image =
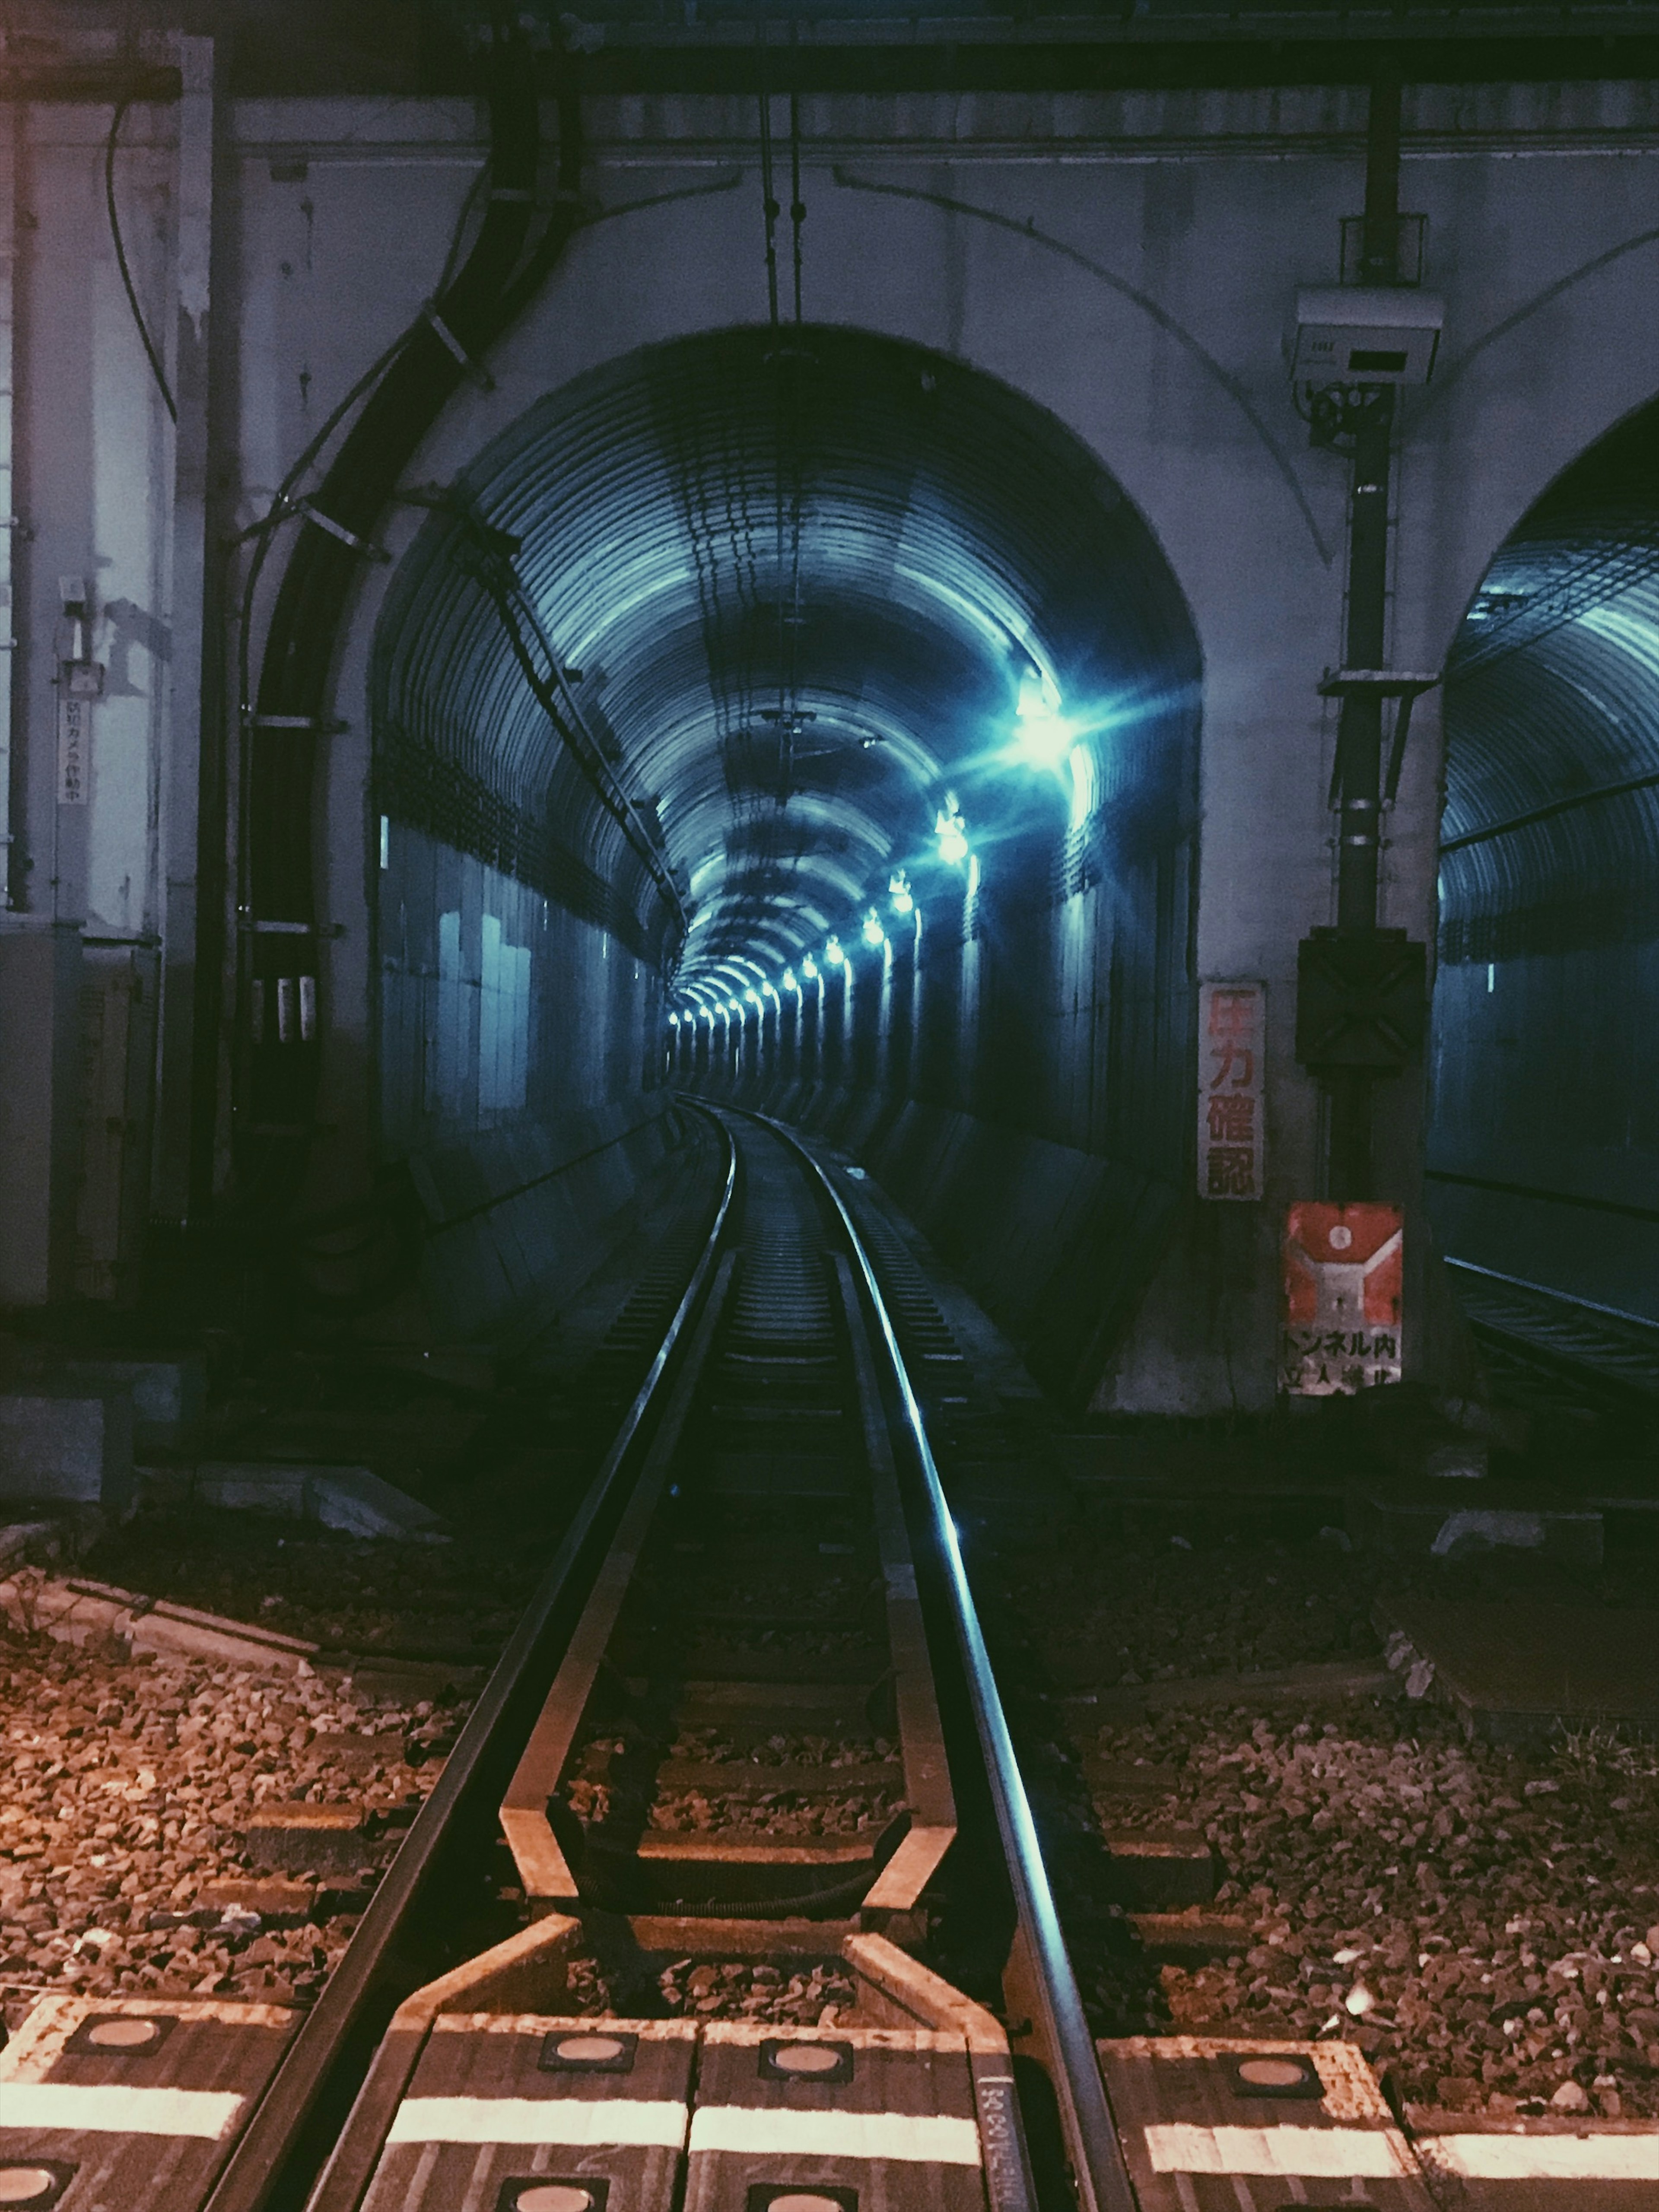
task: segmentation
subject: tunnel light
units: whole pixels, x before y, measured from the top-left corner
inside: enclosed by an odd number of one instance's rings
[[[915,901],[906,871],[901,868],[895,871],[890,877],[889,887],[892,910],[901,916],[908,915],[914,909]]]
[[[1014,748],[1015,757],[1033,768],[1057,770],[1071,751],[1077,734],[1073,723],[1060,713],[1060,692],[1051,678],[1032,671],[1021,679],[1016,711]]]
[[[817,980],[820,972],[815,958],[809,953],[804,956],[801,963],[801,974],[807,980]]]
[[[747,1001],[757,1007],[762,1006],[762,1000],[759,994],[752,988],[749,988],[744,994],[744,997]]]
[[[959,866],[969,858],[969,849],[965,823],[954,793],[947,793],[944,805],[938,813],[934,833],[939,842],[939,858],[948,865]]]
[[[844,963],[846,956],[837,936],[832,934],[827,941],[824,951],[825,962],[831,967],[837,967]]]
[[[672,1012],[669,1017],[670,1026],[677,1030],[680,1026],[681,1018],[678,1012]]]
[[[884,930],[876,909],[872,905],[868,911],[862,926],[862,934],[866,943],[873,949],[879,949],[886,941]]]
[[[793,969],[786,969],[781,980],[781,988],[790,992],[799,994],[800,987]]]

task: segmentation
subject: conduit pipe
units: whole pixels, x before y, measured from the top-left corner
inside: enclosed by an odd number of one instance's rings
[[[237,1163],[245,1202],[262,1212],[279,1212],[294,1194],[313,1136],[324,1008],[317,1004],[324,919],[317,914],[312,853],[318,744],[326,741],[332,665],[362,561],[378,556],[374,535],[404,469],[449,400],[543,282],[577,225],[581,120],[574,85],[561,88],[558,185],[553,212],[528,253],[540,145],[535,69],[521,40],[502,38],[493,44],[489,64],[489,190],[484,221],[465,266],[422,317],[370,395],[318,490],[309,497],[274,605],[255,702],[249,707],[246,870],[243,923],[240,1108]],[[252,1008],[274,995],[254,987],[290,976],[296,963],[301,1014],[308,989],[312,1015],[288,1036],[252,1033]]]

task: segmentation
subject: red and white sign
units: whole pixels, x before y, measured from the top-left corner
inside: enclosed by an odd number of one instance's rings
[[[1403,1218],[1400,1207],[1372,1202],[1297,1201],[1288,1208],[1283,1248],[1284,1275],[1282,1388],[1295,1395],[1352,1395],[1365,1388],[1401,1382]]]
[[[1266,1030],[1266,985],[1259,980],[1200,982],[1198,1122],[1198,1188],[1200,1197],[1214,1200],[1256,1200],[1263,1196],[1265,1161],[1263,1117]]]

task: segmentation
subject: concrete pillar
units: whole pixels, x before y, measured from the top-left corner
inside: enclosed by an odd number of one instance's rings
[[[80,926],[41,916],[0,913],[0,1306],[39,1307],[64,1297],[69,1290],[80,1158],[82,1052],[81,1017],[82,953]]]

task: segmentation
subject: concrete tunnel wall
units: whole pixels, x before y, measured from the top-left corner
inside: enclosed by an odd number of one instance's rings
[[[1273,1389],[1278,1209],[1312,1182],[1318,1100],[1291,1050],[1294,943],[1332,903],[1325,796],[1334,722],[1313,686],[1340,656],[1344,466],[1306,448],[1279,349],[1294,287],[1334,276],[1340,221],[1360,204],[1363,96],[1342,90],[805,100],[808,312],[938,349],[1023,394],[1077,435],[1143,516],[1190,612],[1206,672],[1194,969],[1269,983],[1269,1201],[1261,1208],[1188,1207],[1098,1391],[1102,1405],[1196,1408],[1266,1404]],[[92,922],[78,846],[97,858],[96,931],[119,957],[142,963],[194,888],[167,854],[179,673],[169,586],[181,525],[170,440],[98,217],[107,106],[67,102],[24,111],[15,307],[17,481],[32,534],[19,558],[13,882],[20,917]],[[1647,85],[1407,88],[1401,204],[1428,216],[1428,278],[1448,300],[1441,368],[1402,416],[1392,657],[1402,667],[1438,665],[1495,551],[1574,457],[1652,395],[1659,296],[1644,277],[1657,249],[1659,112]],[[215,204],[214,528],[220,544],[261,520],[289,464],[355,375],[418,311],[481,155],[480,118],[470,100],[240,100],[224,108],[224,189]],[[495,390],[458,396],[409,473],[411,486],[448,483],[549,393],[649,343],[753,321],[764,309],[750,104],[693,98],[590,103],[589,219],[551,283],[491,358]],[[323,1073],[310,1197],[322,1206],[363,1188],[403,1140],[380,1113],[375,974],[381,951],[370,702],[372,641],[392,569],[363,572],[335,684],[343,732],[330,741],[316,830],[322,892]],[[94,652],[120,664],[131,689],[96,709],[90,793],[73,823],[55,804],[57,577],[79,570],[98,579]],[[179,299],[175,111],[135,108],[119,179],[139,294],[165,331]],[[1420,708],[1385,861],[1385,918],[1431,935],[1440,771],[1438,714]],[[1414,1314],[1428,1287],[1420,1086],[1408,1078],[1387,1117],[1382,1178],[1407,1204]],[[125,1035],[127,1224],[174,1203],[149,1185],[143,1127],[156,1073],[143,1022]],[[234,685],[215,741],[229,769],[220,943],[234,946]],[[484,889],[454,878],[436,913],[477,909],[481,990]],[[395,557],[414,543],[423,514],[398,507],[379,534]],[[228,1203],[225,1089],[214,1112],[216,1186]],[[559,960],[574,975],[598,971],[579,932]],[[501,1162],[474,1186],[479,1205],[517,1171]],[[212,1044],[222,1072],[236,1051],[229,1022]],[[503,1125],[474,1133],[485,1151],[506,1151]],[[1416,1372],[1434,1346],[1407,1329]],[[126,1227],[100,1249],[131,1257]],[[556,1147],[574,1161],[591,1131]]]
[[[972,104],[987,161],[951,102],[909,106],[902,149],[867,104],[809,101],[810,283],[814,312],[940,346],[1025,393],[1082,438],[1145,515],[1192,614],[1206,671],[1194,972],[1264,976],[1270,988],[1268,1204],[1258,1209],[1178,1205],[1148,1295],[1099,1364],[1097,1405],[1190,1409],[1266,1405],[1273,1394],[1279,1207],[1312,1186],[1318,1098],[1291,1056],[1295,939],[1332,911],[1326,785],[1334,720],[1312,693],[1318,670],[1340,659],[1343,467],[1302,442],[1279,354],[1285,308],[1297,283],[1328,278],[1339,217],[1358,204],[1358,99],[1338,93]],[[1644,168],[1607,157],[1651,127],[1625,87],[1553,95],[1530,88],[1408,92],[1404,203],[1428,214],[1431,278],[1449,295],[1449,339],[1436,386],[1407,401],[1402,429],[1392,657],[1400,665],[1437,665],[1493,550],[1559,467],[1647,392],[1630,325],[1650,311],[1596,240],[1639,241],[1655,227]],[[435,434],[422,472],[443,482],[547,392],[645,343],[754,318],[763,295],[742,191],[695,168],[729,123],[724,102],[607,104],[595,174],[613,179],[618,213],[580,240],[548,294],[499,350],[496,394],[465,402]],[[1431,936],[1441,755],[1436,699],[1420,707],[1384,860],[1383,918]],[[1382,1187],[1407,1206],[1410,1369],[1428,1373],[1440,1353],[1432,1238],[1422,1206],[1422,1086],[1407,1076],[1389,1103],[1382,1138]],[[1047,149],[1091,149],[1069,167],[1003,153],[1015,116]],[[922,176],[910,163],[948,107],[952,137]],[[335,757],[348,810],[368,769],[343,746]],[[844,152],[866,165],[830,179],[823,163]],[[406,547],[415,524],[392,520],[387,542]],[[1573,343],[1564,342],[1559,301],[1571,297]],[[380,581],[370,577],[355,654]]]

